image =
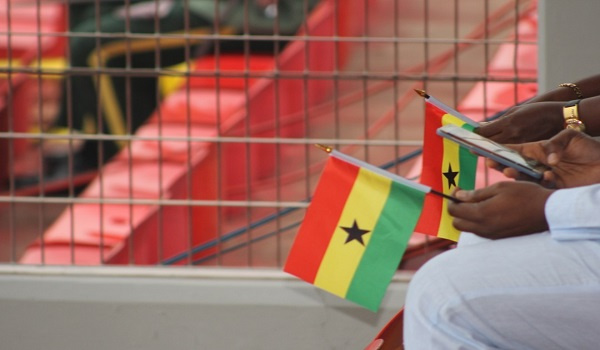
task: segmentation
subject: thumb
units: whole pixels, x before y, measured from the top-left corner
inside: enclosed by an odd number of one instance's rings
[[[454,194],[456,198],[464,202],[480,202],[494,195],[495,190],[494,189],[494,184],[490,187],[486,187],[481,189],[473,190],[466,190],[458,189]]]
[[[582,136],[578,131],[567,129],[562,131],[552,138],[544,143],[543,147],[546,154],[548,164],[552,166],[557,165],[560,161],[563,154],[573,139]]]

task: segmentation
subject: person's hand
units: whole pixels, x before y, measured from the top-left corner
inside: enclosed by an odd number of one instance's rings
[[[485,188],[471,191],[457,190],[453,195],[463,202],[449,202],[448,207],[448,213],[454,217],[453,224],[455,228],[462,231],[471,232],[482,237],[493,239],[498,239],[531,234],[547,230],[548,226],[544,210],[546,201],[552,191],[534,183],[528,182],[517,181],[513,182],[500,182]]]
[[[562,130],[564,123],[564,118],[562,113],[564,102],[537,102],[535,103],[529,103],[514,107],[497,120],[482,125],[476,129],[477,133],[499,143],[521,143],[548,139]]]
[[[544,184],[549,187],[566,188],[595,184],[600,182],[600,142],[580,132],[573,130],[564,130],[549,140],[516,145],[507,145],[523,155],[534,159],[552,168],[544,173]],[[519,179],[521,175],[514,169],[506,167],[503,171],[506,176]],[[488,166],[497,167],[494,162],[488,161]]]

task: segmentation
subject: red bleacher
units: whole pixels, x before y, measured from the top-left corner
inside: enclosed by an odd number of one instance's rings
[[[502,111],[518,102],[524,101],[536,95],[537,91],[537,83],[507,82],[479,82],[475,86],[460,103],[457,110],[475,120],[481,121],[486,117]],[[537,77],[537,45],[521,43],[517,45],[510,43],[505,43],[500,46],[488,66],[488,75],[493,78],[528,78],[533,79]],[[525,42],[537,42],[537,12],[534,7],[520,18],[517,28],[517,35],[513,38]]]
[[[137,131],[136,136],[148,138],[134,142],[103,168],[101,173],[80,196],[81,200],[89,200],[90,204],[77,203],[69,207],[44,234],[43,242],[37,241],[27,249],[20,262],[27,264],[94,264],[155,264],[164,259],[189,250],[193,246],[217,239],[219,208],[209,205],[157,205],[156,200],[187,200],[245,199],[247,195],[239,184],[251,184],[274,175],[276,147],[270,144],[192,142],[168,140],[156,141],[156,137],[215,137],[219,136],[284,137],[303,136],[304,125],[297,121],[286,123],[285,116],[301,113],[315,105],[331,93],[333,81],[326,79],[306,79],[304,73],[332,72],[345,59],[347,47],[331,41],[305,41],[299,32],[297,40],[289,44],[278,57],[262,56],[224,55],[199,59],[194,66],[196,75],[187,86],[168,96],[148,122]],[[477,120],[534,95],[537,90],[535,83],[481,82],[476,85],[458,107],[461,112]],[[351,15],[363,13],[356,7],[364,1],[337,1],[339,17],[335,19],[336,1],[325,0],[310,17],[307,31],[312,36],[344,36],[356,22]],[[515,69],[514,44],[503,44],[489,66],[489,76],[507,76],[536,77],[536,45],[518,45]],[[534,40],[537,28],[535,14],[531,13],[520,21],[518,29],[520,40]],[[132,205],[116,203],[120,200],[131,200],[150,201]],[[193,257],[198,258],[214,251],[208,250]],[[101,199],[106,200],[104,204],[93,203]],[[281,79],[271,79],[276,72]],[[214,78],[214,72],[219,72],[219,78]]]
[[[0,0],[0,58],[5,59],[9,57],[17,59],[34,54],[40,57],[60,56],[64,55],[66,22],[65,17],[66,12],[63,4],[59,2],[39,2],[28,0]]]
[[[306,32],[299,32],[297,40],[290,42],[278,57],[251,56],[248,62],[243,55],[201,58],[196,65],[198,74],[219,71],[224,78],[194,78],[190,86],[168,96],[148,122],[136,132],[136,136],[167,137],[214,137],[218,136],[285,137],[303,135],[303,124],[284,123],[282,116],[298,113],[318,103],[331,94],[333,83],[332,79],[306,79],[304,73],[333,72],[345,59],[346,45],[330,40],[305,40],[305,34],[315,37],[343,36],[362,22],[358,18],[363,1],[342,1],[324,0],[309,16]],[[20,262],[27,264],[64,264],[128,264],[155,264],[166,258],[185,251],[192,246],[217,238],[217,206],[185,206],[146,204],[109,204],[76,204],[64,211],[44,235],[43,242],[37,241],[27,249]],[[207,200],[244,198],[244,193],[229,191],[233,186],[273,176],[275,145],[264,144],[224,143],[143,140],[132,142],[130,150],[125,149],[103,168],[99,175],[78,198],[91,200],[106,199],[182,199]],[[275,72],[283,78],[275,80],[270,78]]]
[[[20,72],[16,69],[31,66],[38,66],[39,60],[64,56],[66,41],[65,33],[66,25],[66,10],[64,4],[57,2],[38,2],[27,0],[0,0],[0,59],[2,66],[13,72],[9,75],[5,74],[0,79],[0,131],[27,132],[29,128],[29,111],[31,107],[30,95],[33,90],[37,93],[38,80],[29,75]],[[27,139],[13,139],[11,148],[7,139],[0,139],[0,188],[6,182],[8,165],[8,153],[10,148],[15,158],[23,155],[27,147]]]

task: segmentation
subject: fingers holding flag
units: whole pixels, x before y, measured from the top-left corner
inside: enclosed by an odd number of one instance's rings
[[[493,239],[499,239],[545,231],[548,227],[544,210],[546,199],[554,192],[535,183],[520,181],[513,182],[500,182],[481,189],[469,191],[459,189],[453,194],[462,202],[452,202],[448,204],[448,212],[454,217],[453,224],[458,230],[474,233],[482,237]]]

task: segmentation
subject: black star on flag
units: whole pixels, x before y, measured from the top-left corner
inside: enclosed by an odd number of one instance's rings
[[[445,172],[443,172],[444,178],[445,176],[448,182],[448,187],[449,189],[453,187],[451,186],[457,186],[455,179],[459,173],[458,171],[453,171],[452,168],[451,164],[449,162],[448,166],[448,170]]]
[[[346,227],[340,226],[340,229],[341,228],[348,233],[348,236],[345,242],[345,244],[346,244],[354,240],[358,241],[358,242],[364,246],[364,242],[362,238],[363,235],[368,233],[371,231],[362,229],[359,228],[356,220],[354,220],[352,227]]]

